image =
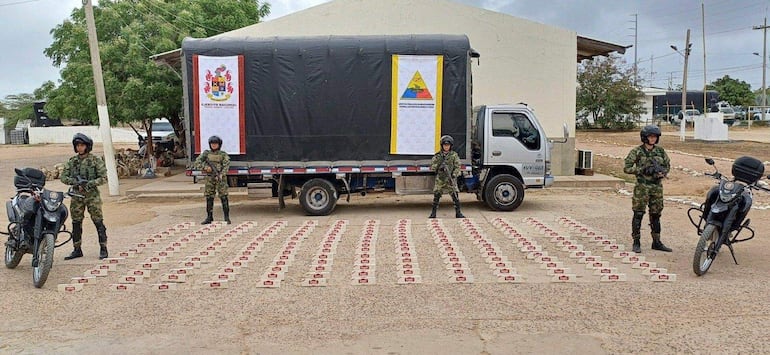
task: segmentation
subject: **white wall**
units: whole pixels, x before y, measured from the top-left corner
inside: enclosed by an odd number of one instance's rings
[[[641,114],[640,119],[643,123],[648,124],[653,122],[654,110],[653,102],[655,96],[661,96],[666,94],[666,90],[654,88],[642,88],[642,91],[645,95],[643,99],[643,106],[646,111],[646,113]]]
[[[0,118],[0,131],[1,129],[0,136],[0,144],[10,144],[10,129],[6,129],[5,127],[5,123],[6,119],[1,117]]]
[[[77,133],[83,133],[90,137],[97,143],[101,143],[102,141],[98,126],[58,126],[54,127],[29,127],[29,144],[36,144],[59,143],[71,143],[73,136]],[[133,130],[122,128],[111,128],[113,143],[138,143],[137,135]]]
[[[444,0],[336,0],[279,18],[225,33],[219,36],[253,37],[335,35],[463,34],[469,36],[471,47],[481,54],[480,61],[473,64],[473,105],[526,102],[534,110],[549,137],[561,137],[563,122],[570,127],[570,136],[574,138],[576,97],[577,53],[577,36],[575,32],[499,13]],[[574,157],[560,170],[561,162],[554,161],[554,172],[570,175],[574,174]],[[563,155],[570,159],[574,142],[570,142],[571,147],[564,147],[569,154]]]
[[[549,136],[560,136],[562,123],[566,122],[574,129],[577,64],[577,36],[576,32],[499,13],[444,0],[336,0],[282,17],[222,34],[221,36],[254,36],[343,35],[434,34],[464,34],[468,36],[472,47],[481,54],[480,65],[473,64],[473,105],[526,102],[537,112]]]

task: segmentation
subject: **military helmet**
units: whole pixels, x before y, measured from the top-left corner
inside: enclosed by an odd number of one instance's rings
[[[452,137],[449,135],[445,135],[441,137],[440,140],[441,145],[442,145],[446,143],[450,144],[450,146],[453,146],[454,141]]]
[[[658,126],[654,125],[648,125],[644,127],[643,127],[641,131],[640,132],[640,137],[642,142],[646,144],[649,144],[647,138],[647,137],[651,135],[655,135],[657,138],[656,144],[660,142],[660,138],[662,134],[660,129]]]
[[[86,145],[86,153],[88,153],[92,150],[93,146],[93,140],[89,137],[86,135],[82,133],[76,133],[73,137],[72,141],[74,153],[78,153],[77,148],[77,144],[81,143]]]
[[[222,139],[218,136],[214,135],[210,137],[209,138],[208,140],[209,148],[214,149],[210,147],[213,143],[217,143],[219,146],[218,150],[222,148]]]

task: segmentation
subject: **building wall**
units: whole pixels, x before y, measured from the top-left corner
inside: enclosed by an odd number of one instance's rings
[[[468,36],[472,47],[482,55],[473,65],[473,105],[526,102],[534,110],[549,137],[558,138],[562,136],[562,125],[566,123],[573,138],[575,130],[577,34],[572,31],[533,22],[507,15],[443,0],[336,0],[279,18],[226,33],[220,36],[256,36],[260,37],[279,36],[415,34],[464,34]],[[575,155],[573,139],[563,145],[557,144],[554,150],[553,172],[557,175],[573,175]]]
[[[10,130],[12,129],[5,128],[5,124],[6,120],[5,118],[0,117],[0,130],[3,132],[0,132],[0,144],[10,144]]]
[[[102,141],[98,126],[57,126],[53,127],[29,127],[29,144],[71,143],[73,136],[77,133],[83,133],[93,139],[95,143],[101,143]],[[130,129],[118,128],[112,128],[111,131],[113,143],[138,143],[137,134]]]

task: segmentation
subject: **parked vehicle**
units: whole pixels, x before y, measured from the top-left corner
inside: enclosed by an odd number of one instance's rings
[[[177,138],[173,127],[168,119],[164,118],[160,118],[152,120],[152,137],[153,143],[159,143],[164,145],[168,145],[170,143],[172,150],[173,148],[173,143]],[[146,133],[140,136],[140,145],[143,145],[147,139],[147,135]]]
[[[435,175],[430,166],[431,157],[438,149],[438,135],[448,134],[453,137],[463,173],[458,179],[460,190],[473,193],[493,210],[512,211],[521,205],[527,188],[545,188],[552,185],[551,164],[551,143],[532,109],[525,104],[471,106],[471,60],[480,56],[470,46],[468,38],[462,35],[408,35],[404,36],[352,36],[185,39],[182,46],[183,64],[189,95],[196,97],[197,88],[204,92],[215,85],[204,82],[195,82],[193,77],[204,55],[241,56],[247,80],[244,84],[244,152],[234,155],[227,175],[230,186],[269,187],[283,208],[285,196],[297,196],[304,211],[310,215],[328,215],[333,211],[340,196],[377,191],[394,191],[400,194],[432,193]],[[427,118],[438,127],[411,132],[430,143],[420,153],[396,153],[392,144],[397,138],[396,110],[405,107],[431,108],[434,99],[442,103],[440,116]],[[398,59],[418,57],[441,58],[431,69],[443,73],[440,89],[433,93],[410,84],[406,91],[392,88]],[[196,128],[208,123],[198,113],[195,101],[188,96],[187,121],[191,136],[189,156],[194,158],[205,148],[206,130]],[[190,169],[187,175],[202,176],[203,172]],[[405,75],[415,79],[419,73],[412,70]],[[569,132],[565,123],[564,130],[564,143]],[[402,101],[409,93],[411,102]]]
[[[766,121],[770,121],[770,108],[765,108],[764,110],[760,109],[757,109],[753,110],[752,117],[753,120],[763,120],[762,113],[763,110],[765,114],[764,117],[765,122]]]
[[[743,120],[747,119],[747,115],[746,108],[741,106],[733,106],[733,108],[735,112],[735,119],[738,120]]]
[[[732,125],[735,122],[736,116],[735,112],[732,107],[720,107],[720,111],[723,115],[723,122],[728,125]]]
[[[692,263],[693,270],[696,275],[701,276],[708,272],[723,245],[727,245],[735,263],[738,264],[734,254],[733,244],[749,240],[756,234],[750,226],[750,220],[746,218],[751,208],[753,199],[752,190],[762,190],[770,193],[770,189],[758,185],[758,181],[763,178],[764,166],[761,161],[752,157],[744,156],[735,160],[732,166],[733,179],[728,179],[715,168],[714,173],[704,173],[719,181],[718,185],[711,188],[707,193],[705,202],[697,208],[693,207],[688,210],[688,216],[700,236],[695,251]],[[706,163],[714,167],[714,159],[706,158]],[[739,238],[744,231],[751,234],[744,238]]]
[[[53,265],[54,248],[65,244],[69,239],[59,245],[55,244],[59,234],[71,234],[65,228],[64,224],[68,216],[68,211],[63,202],[65,193],[45,189],[45,176],[40,170],[29,168],[24,169],[15,169],[14,183],[16,188],[16,194],[11,200],[6,202],[7,215],[9,221],[7,234],[8,238],[5,244],[5,266],[10,269],[15,268],[20,262],[25,253],[32,253],[33,283],[36,288],[41,288],[45,283]]]
[[[679,111],[676,116],[671,116],[670,123],[675,125],[679,125],[683,118],[684,117],[686,123],[693,123],[696,119],[705,117],[696,109],[688,109],[683,111]]]

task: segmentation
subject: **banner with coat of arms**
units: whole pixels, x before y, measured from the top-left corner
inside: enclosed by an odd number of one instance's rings
[[[390,148],[390,154],[404,154],[433,155],[438,151],[441,132],[443,69],[443,56],[429,55],[392,55],[392,62],[391,143]]]
[[[229,154],[245,154],[245,120],[244,59],[242,55],[237,56],[215,57],[209,56],[193,55],[193,86],[195,134],[195,153],[199,154],[204,150],[208,149],[208,138],[215,135],[220,137],[223,142],[221,149]]]

